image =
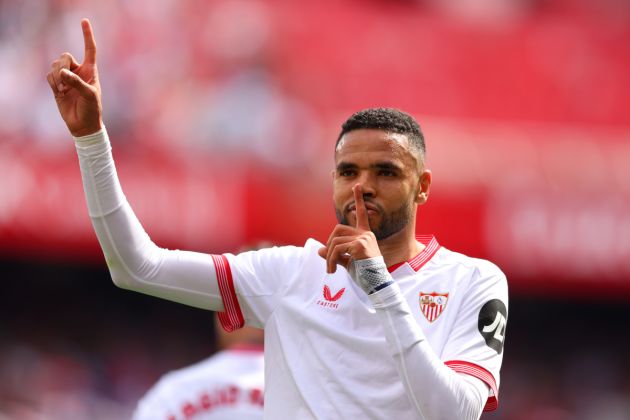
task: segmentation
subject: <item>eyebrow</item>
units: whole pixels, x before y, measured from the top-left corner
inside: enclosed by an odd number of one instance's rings
[[[401,171],[402,169],[400,166],[390,161],[381,161],[370,164],[370,168],[373,169],[388,170],[397,171]],[[353,169],[357,169],[358,165],[348,162],[342,162],[337,165],[336,170],[341,171]]]
[[[338,171],[342,171],[352,169],[356,169],[358,166],[356,164],[345,162],[341,162],[337,164],[336,169]]]
[[[385,162],[377,162],[369,166],[375,169],[380,169],[396,171],[401,171],[402,169],[400,166],[392,162],[388,161],[383,161]]]

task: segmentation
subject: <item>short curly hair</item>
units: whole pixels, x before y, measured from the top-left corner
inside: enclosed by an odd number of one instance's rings
[[[360,129],[377,129],[404,135],[408,138],[410,145],[418,151],[422,161],[426,153],[426,147],[424,137],[420,127],[416,120],[410,115],[400,110],[393,108],[369,108],[357,112],[352,115],[342,124],[342,128],[336,142],[335,149],[337,148],[342,137],[349,132]]]

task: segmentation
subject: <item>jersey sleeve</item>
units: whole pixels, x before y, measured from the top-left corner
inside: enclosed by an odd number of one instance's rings
[[[446,343],[441,357],[445,364],[455,371],[477,377],[487,384],[491,391],[487,402],[483,411],[493,411],[498,405],[498,391],[500,379],[500,368],[502,362],[508,312],[508,291],[506,277],[497,267],[487,261],[483,261],[478,264],[472,277],[463,302],[460,308],[453,328]]]
[[[213,256],[219,288],[224,306],[224,311],[218,314],[219,321],[226,331],[233,331],[245,325],[263,329],[267,320],[274,310],[279,301],[296,278],[304,261],[306,251],[303,247],[284,246],[245,252],[237,255],[230,254],[218,255]]]

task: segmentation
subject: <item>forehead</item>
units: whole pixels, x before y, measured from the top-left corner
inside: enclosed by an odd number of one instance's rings
[[[402,163],[417,163],[417,159],[410,147],[410,143],[407,137],[403,134],[387,132],[382,130],[374,129],[359,129],[348,132],[340,139],[335,152],[335,162],[361,160],[372,158],[383,160],[398,160]]]

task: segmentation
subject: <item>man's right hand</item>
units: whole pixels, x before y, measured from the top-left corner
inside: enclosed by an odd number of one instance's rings
[[[83,63],[79,64],[70,53],[65,53],[52,63],[52,69],[47,75],[48,82],[54,94],[59,111],[69,130],[73,136],[78,137],[95,133],[103,127],[102,116],[101,90],[99,82],[96,61],[96,45],[91,25],[88,19],[81,20],[85,49]]]

